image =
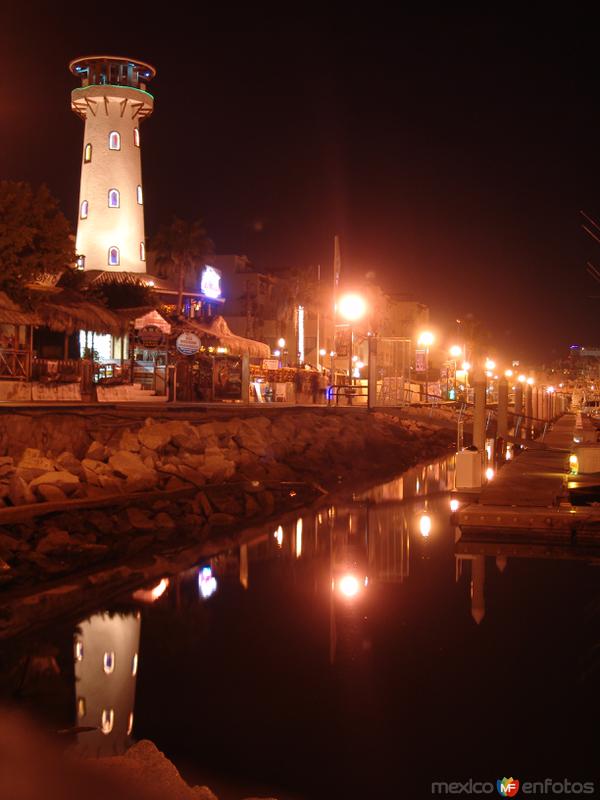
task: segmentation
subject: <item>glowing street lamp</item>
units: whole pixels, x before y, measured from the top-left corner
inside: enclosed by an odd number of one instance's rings
[[[349,329],[349,358],[348,367],[349,385],[353,385],[353,324],[365,316],[367,309],[367,303],[361,295],[354,293],[349,293],[341,297],[338,303],[337,309],[340,316],[348,323]]]
[[[367,310],[366,303],[363,297],[355,293],[345,294],[339,301],[338,308],[340,316],[348,322],[356,322],[364,316]]]
[[[283,362],[285,361],[285,355],[287,351],[285,349],[286,343],[286,339],[282,337],[281,337],[277,340],[277,344],[279,349],[279,353],[282,357],[282,366],[286,366]]]
[[[429,402],[428,383],[428,363],[429,347],[433,344],[435,337],[433,333],[429,331],[423,331],[418,338],[418,344],[425,348],[425,399],[427,404]]]

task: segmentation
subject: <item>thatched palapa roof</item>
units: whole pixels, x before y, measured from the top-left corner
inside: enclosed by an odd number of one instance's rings
[[[200,336],[209,336],[214,338],[223,346],[227,347],[230,353],[238,355],[247,354],[251,357],[260,358],[267,358],[271,355],[269,346],[265,343],[242,337],[233,333],[222,316],[217,316],[208,323],[201,323],[194,320],[187,320],[184,325],[184,328],[196,333]]]
[[[40,323],[55,331],[59,331],[71,334],[78,330],[86,330],[98,333],[108,333],[119,336],[123,329],[123,324],[120,318],[111,311],[103,306],[88,300],[78,292],[68,289],[62,289],[55,293],[48,293],[46,297],[41,298],[37,309],[38,315],[41,319]]]
[[[40,317],[36,314],[32,312],[28,312],[24,311],[11,300],[4,292],[0,292],[0,324],[25,325],[38,325],[42,324]]]

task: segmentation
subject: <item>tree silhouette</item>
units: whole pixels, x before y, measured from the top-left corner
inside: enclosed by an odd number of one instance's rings
[[[0,288],[17,300],[27,297],[25,284],[35,281],[45,275],[57,275],[75,262],[75,251],[69,223],[45,185],[35,189],[25,182],[0,181]]]
[[[152,241],[152,250],[155,256],[155,263],[161,276],[176,279],[178,287],[178,313],[182,312],[184,288],[196,282],[205,263],[206,259],[214,254],[214,246],[207,233],[201,220],[191,221],[183,220],[175,217],[171,223],[162,225]]]

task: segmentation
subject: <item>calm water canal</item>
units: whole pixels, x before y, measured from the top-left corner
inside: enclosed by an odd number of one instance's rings
[[[458,546],[449,506],[454,464],[450,458],[425,466],[345,501],[306,512],[286,524],[260,533],[245,545],[134,593],[74,625],[58,624],[32,638],[4,645],[5,668],[16,677],[5,684],[5,693],[53,728],[78,724],[100,727],[78,736],[78,748],[91,755],[123,752],[133,739],[150,738],[165,752],[189,780],[208,783],[225,800],[261,793],[282,798],[430,798],[432,781],[495,780],[500,777],[592,780],[598,777],[598,691],[600,687],[600,571],[590,560],[515,556],[506,549],[488,557]]]

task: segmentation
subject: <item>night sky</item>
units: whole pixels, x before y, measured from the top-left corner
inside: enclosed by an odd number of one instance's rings
[[[265,270],[321,263],[324,277],[330,280],[334,233],[341,236],[344,280],[350,284],[372,271],[386,290],[408,293],[431,307],[432,319],[451,344],[456,319],[470,312],[482,318],[491,332],[497,356],[548,360],[562,354],[571,343],[597,344],[600,287],[585,272],[588,259],[600,266],[600,247],[581,230],[580,208],[600,220],[600,116],[598,99],[597,28],[590,18],[569,13],[534,18],[435,16],[378,17],[367,7],[337,15],[271,17],[255,3],[217,13],[199,4],[186,13],[176,3],[160,4],[160,15],[146,6],[108,3],[62,5],[5,4],[0,39],[0,177],[47,183],[75,225],[83,124],[70,110],[70,90],[77,84],[66,65],[75,56],[102,52],[139,58],[154,64],[159,74],[149,87],[156,99],[155,113],[141,128],[147,235],[174,215],[203,218],[219,253],[244,253]]]

